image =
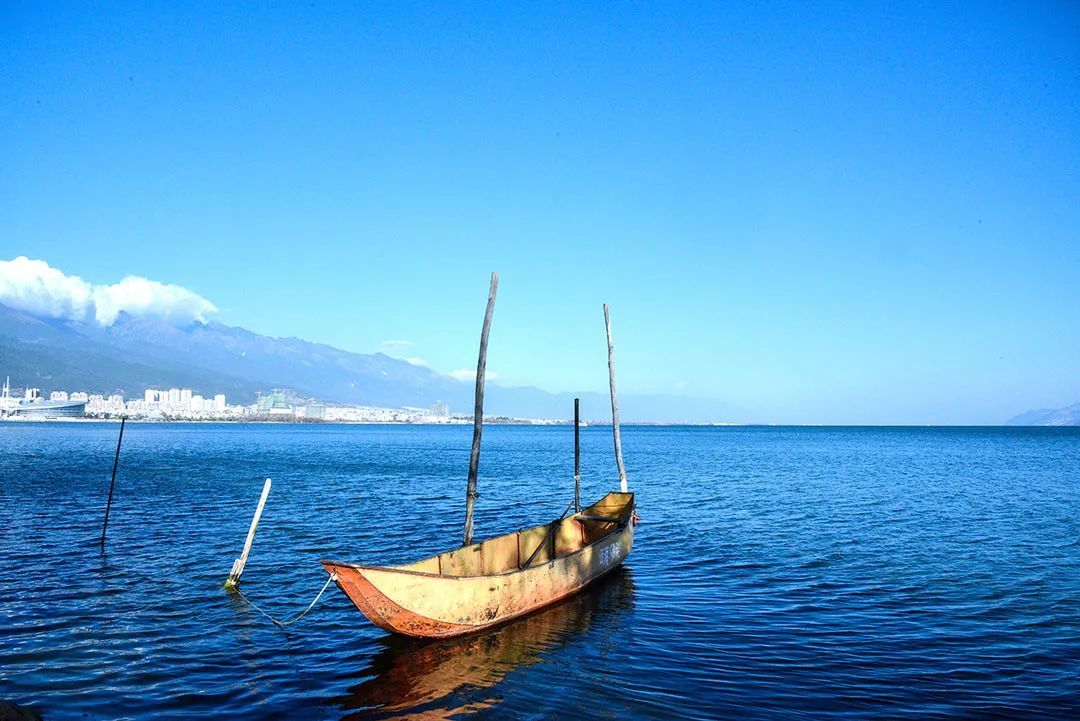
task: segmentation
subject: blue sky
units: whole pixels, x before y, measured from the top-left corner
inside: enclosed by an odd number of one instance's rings
[[[561,390],[604,390],[606,378],[601,302],[614,306],[621,391],[709,396],[737,405],[758,421],[841,423],[996,423],[1029,408],[1080,402],[1080,7],[1071,2],[709,5],[624,4],[353,7],[320,2],[241,10],[204,6],[4,4],[0,9],[0,259],[26,254],[94,283],[114,283],[129,274],[184,286],[217,304],[221,321],[272,335],[293,335],[367,353],[384,347],[446,372],[473,366],[489,271],[502,274],[488,366],[505,382]]]

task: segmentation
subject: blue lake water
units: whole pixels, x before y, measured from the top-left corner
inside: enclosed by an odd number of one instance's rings
[[[221,586],[241,546],[265,476],[274,483],[242,585],[247,595],[276,617],[291,617],[307,605],[326,581],[320,558],[386,563],[408,562],[459,543],[471,428],[441,427],[131,424],[127,426],[106,550],[97,547],[118,428],[110,424],[0,424],[0,698],[34,706],[48,719],[158,719],[220,714],[233,718],[487,717],[492,718],[867,718],[1076,717],[1080,702],[1080,429],[627,427],[623,435],[628,473],[642,519],[626,566],[566,603],[476,637],[434,644],[395,638],[372,626],[333,586],[307,617],[283,632]],[[573,495],[571,428],[494,426],[485,431],[476,527],[481,538],[557,517]],[[609,428],[583,428],[583,501],[617,488]]]

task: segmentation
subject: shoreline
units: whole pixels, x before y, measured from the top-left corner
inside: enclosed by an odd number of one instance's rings
[[[834,424],[695,422],[620,422],[620,426],[670,428],[801,428],[841,429],[862,428],[891,429],[929,429],[936,428],[965,429],[1080,429],[1078,425],[1031,425],[983,424],[952,425],[944,424]],[[136,418],[128,417],[127,423],[154,425],[251,425],[280,426],[394,426],[429,427],[470,426],[471,422],[458,421],[443,423],[434,423],[407,421],[350,421],[243,419],[183,419],[169,420]],[[121,418],[0,418],[0,426],[31,424],[37,425],[96,424],[118,424]],[[485,426],[552,427],[573,427],[573,420],[542,420],[538,421],[518,420],[492,420],[484,421]],[[581,422],[581,428],[597,427],[611,429],[611,422]]]

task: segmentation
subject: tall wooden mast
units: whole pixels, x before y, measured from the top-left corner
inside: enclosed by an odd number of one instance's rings
[[[475,500],[478,496],[477,488],[478,470],[483,423],[483,406],[488,338],[498,286],[498,273],[492,272],[489,295],[482,331],[476,375],[474,421],[473,437],[468,478],[466,500],[466,513],[463,542],[466,546],[472,544],[474,508]]]

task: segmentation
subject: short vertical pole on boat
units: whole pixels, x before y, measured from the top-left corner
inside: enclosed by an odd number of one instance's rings
[[[118,467],[118,463],[126,420],[122,415],[118,440],[114,460],[114,464],[108,497],[107,505],[104,519],[103,528],[100,544],[103,550],[106,538],[107,528],[113,497],[116,476]]]
[[[466,499],[466,514],[463,541],[464,547],[472,543],[474,507],[475,500],[478,495],[477,488],[478,469],[483,423],[483,403],[486,368],[486,357],[489,333],[498,285],[498,272],[492,272],[488,301],[483,323],[476,376],[473,438],[470,459]]]
[[[574,481],[575,485],[574,498],[574,503],[575,513],[580,511],[580,398],[574,398]]]
[[[235,560],[229,576],[225,583],[225,588],[231,592],[237,588],[248,558],[258,524],[271,488],[271,479],[267,478],[264,483],[262,493],[249,529],[241,556]]]
[[[621,492],[627,492],[627,480],[622,455],[618,405],[616,391],[614,349],[614,345],[611,327],[609,305],[603,304],[604,311],[608,350],[608,356],[610,391],[612,411],[615,454],[620,481]]]

